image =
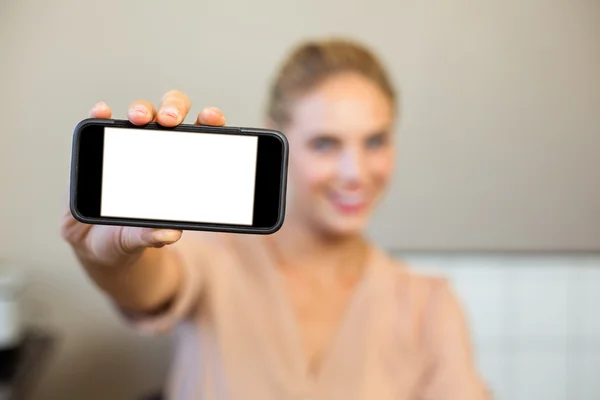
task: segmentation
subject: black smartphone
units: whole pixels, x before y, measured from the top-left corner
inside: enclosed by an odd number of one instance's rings
[[[78,123],[73,133],[70,192],[70,211],[79,222],[91,224],[131,226],[257,234],[270,234],[276,232],[284,223],[288,157],[288,143],[284,134],[274,130],[237,127],[215,127],[183,124],[176,127],[164,127],[154,122],[139,127],[126,120],[89,118]]]

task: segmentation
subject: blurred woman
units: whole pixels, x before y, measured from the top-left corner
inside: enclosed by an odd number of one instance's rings
[[[265,125],[285,132],[290,144],[288,210],[283,228],[274,235],[260,236],[123,227],[82,225],[66,212],[61,232],[94,282],[110,297],[130,325],[145,333],[178,332],[178,347],[166,394],[171,399],[279,399],[477,400],[489,398],[472,358],[468,330],[459,304],[446,279],[418,275],[370,242],[363,232],[370,216],[385,192],[393,172],[397,94],[377,56],[362,45],[349,40],[324,40],[304,43],[293,50],[279,71],[271,89]],[[190,110],[190,98],[180,91],[169,91],[156,111],[150,101],[135,101],[127,112],[130,122],[141,125],[153,120],[168,127],[180,124]],[[225,118],[219,109],[207,108],[197,116],[197,124],[225,125]],[[112,110],[101,102],[90,113],[97,118],[109,118]]]

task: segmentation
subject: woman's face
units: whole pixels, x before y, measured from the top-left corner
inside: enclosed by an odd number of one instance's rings
[[[388,97],[370,80],[359,75],[349,73],[331,77],[317,88],[294,103],[291,113],[291,121],[285,130],[290,146],[289,182],[290,186],[289,213],[325,234],[339,236],[356,234],[363,230],[372,211],[385,191],[392,173],[394,161],[393,130],[394,111]]]

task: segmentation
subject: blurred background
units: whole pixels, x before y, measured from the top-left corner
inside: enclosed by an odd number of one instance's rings
[[[205,106],[221,106],[230,125],[261,126],[268,85],[283,56],[300,40],[334,35],[358,39],[372,48],[383,59],[402,95],[401,123],[398,129],[399,158],[394,185],[369,230],[377,242],[418,269],[439,272],[451,278],[467,312],[480,367],[497,400],[600,399],[600,212],[600,0],[451,1],[434,0],[160,1],[3,0],[0,4],[0,297],[5,345],[20,326],[21,337],[31,337],[33,360],[47,360],[28,385],[32,399],[133,399],[162,385],[170,363],[170,338],[140,337],[122,325],[103,296],[89,282],[59,234],[60,215],[68,191],[72,130],[98,100],[112,106],[116,118],[124,118],[127,105],[140,97],[158,102],[165,90],[180,89],[192,98],[191,118]],[[1,381],[0,397],[12,389],[9,382]],[[4,350],[0,355],[6,364],[10,354]],[[36,361],[24,369],[34,371]]]

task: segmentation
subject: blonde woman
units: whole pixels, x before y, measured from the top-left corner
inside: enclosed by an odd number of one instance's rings
[[[481,400],[489,397],[474,364],[467,326],[457,299],[445,279],[421,276],[390,257],[365,237],[365,225],[387,188],[393,171],[397,94],[377,57],[360,43],[344,40],[321,40],[302,44],[291,52],[274,80],[266,113],[267,126],[286,132],[290,145],[288,213],[283,228],[272,236],[259,236],[83,225],[66,213],[61,231],[94,283],[112,300],[130,326],[143,332],[156,333],[176,332],[179,344],[165,395],[170,399],[199,399],[444,400]],[[164,126],[179,125],[190,110],[190,98],[180,91],[169,91],[156,111],[149,101],[134,101],[127,114],[133,124],[144,124],[154,119]],[[206,108],[197,116],[197,124],[225,125],[225,117],[219,109]],[[112,110],[101,102],[90,113],[97,118],[109,118]]]

